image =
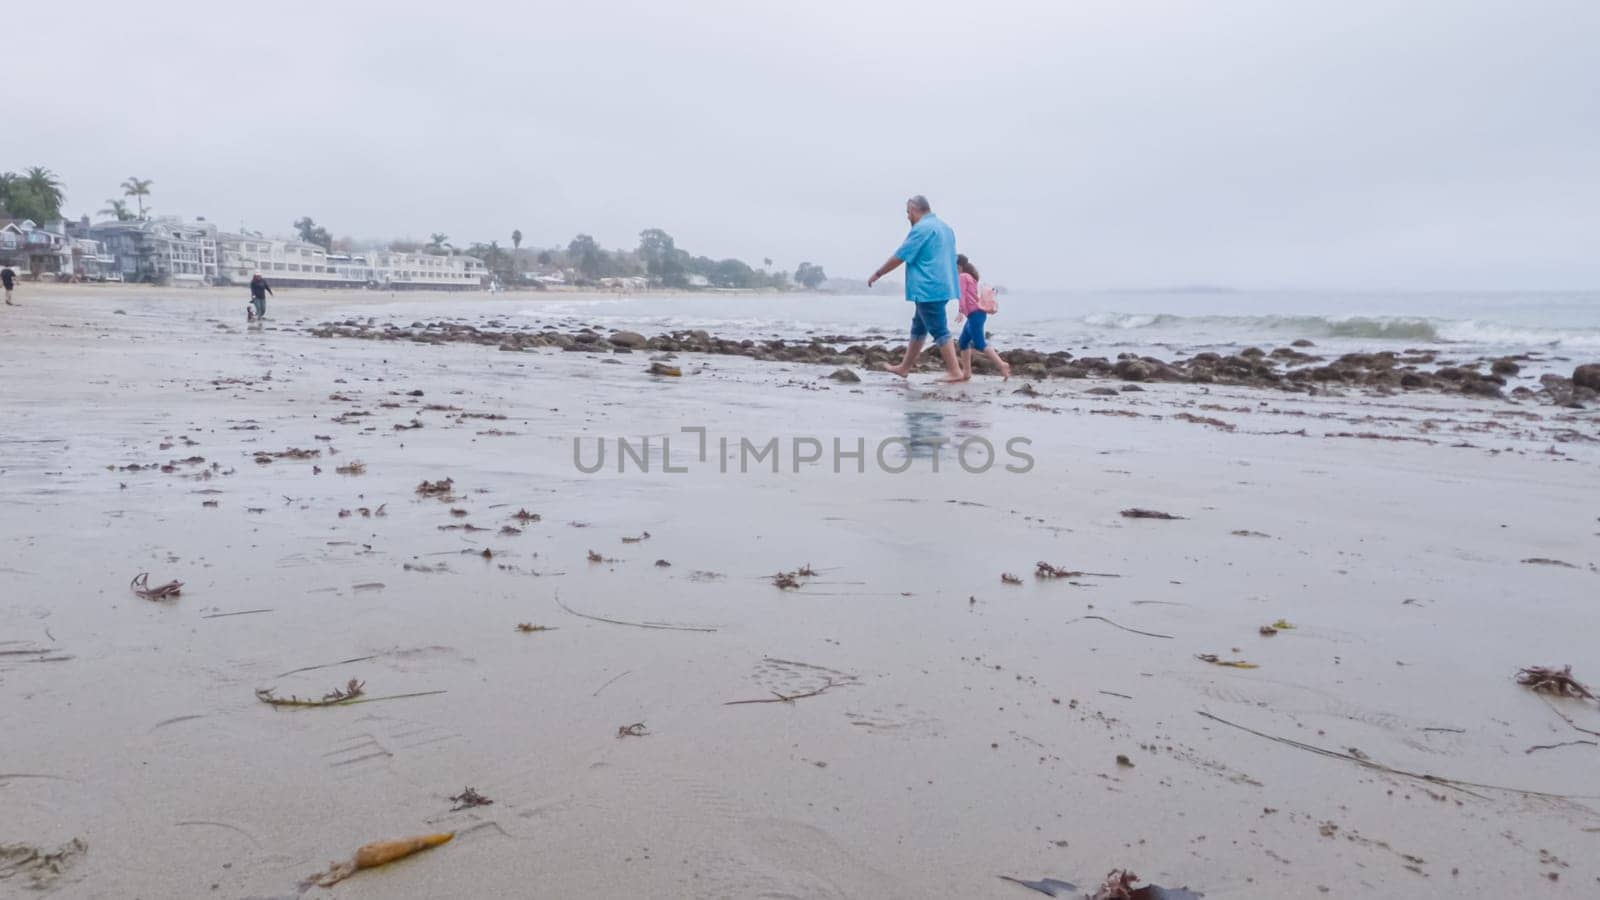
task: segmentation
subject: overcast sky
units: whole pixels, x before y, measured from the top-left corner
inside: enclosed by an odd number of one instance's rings
[[[1036,0],[873,0],[604,2],[146,2],[75,0],[70,6],[28,1],[0,16],[0,57],[6,62],[0,170],[46,164],[65,180],[70,214],[99,211],[129,175],[154,179],[152,205],[162,214],[204,215],[223,226],[282,232],[307,214],[339,236],[501,240],[520,227],[530,245],[562,244],[582,230],[609,247],[634,246],[641,228],[663,227],[694,254],[823,263],[831,275],[865,278],[904,235],[903,199],[924,192],[989,280],[1020,287],[1126,287],[1202,283],[1245,287],[1432,288],[1591,288],[1600,286],[1600,3],[1595,0]]]

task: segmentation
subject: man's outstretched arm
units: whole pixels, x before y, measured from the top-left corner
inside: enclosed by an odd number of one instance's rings
[[[892,256],[866,281],[869,288],[885,275],[891,272],[902,264],[903,260],[896,256]]]

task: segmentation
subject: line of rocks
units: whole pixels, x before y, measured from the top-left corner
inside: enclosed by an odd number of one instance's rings
[[[1304,351],[1315,347],[1309,340],[1267,351],[1252,346],[1230,356],[1207,352],[1171,361],[1125,353],[1112,360],[1101,357],[1077,357],[1067,351],[1007,350],[1000,354],[1012,367],[1014,377],[1033,379],[1115,378],[1127,382],[1169,382],[1252,386],[1311,393],[1338,388],[1364,388],[1379,392],[1426,391],[1504,399],[1510,378],[1517,376],[1527,355],[1440,366],[1436,350],[1344,354],[1332,360]],[[648,338],[635,331],[602,332],[587,328],[565,333],[555,329],[506,329],[500,322],[489,322],[486,328],[455,322],[413,322],[408,326],[348,320],[311,327],[313,336],[413,342],[426,344],[473,343],[512,352],[555,347],[567,352],[628,353],[639,351],[733,355],[761,360],[875,368],[899,361],[905,346],[868,342],[883,336],[822,335],[799,341],[719,338],[703,330],[681,330]],[[1579,365],[1571,377],[1543,374],[1538,389],[1523,384],[1512,388],[1508,396],[1579,408],[1600,400],[1600,364]],[[927,371],[938,370],[937,354],[925,353],[920,364]],[[987,359],[978,358],[973,365],[979,373],[993,373]]]

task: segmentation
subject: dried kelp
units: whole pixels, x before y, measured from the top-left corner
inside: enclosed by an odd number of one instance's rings
[[[1099,888],[1092,893],[1083,893],[1076,884],[1052,878],[1030,881],[1007,876],[999,876],[1004,880],[1053,897],[1064,897],[1076,900],[1198,900],[1205,895],[1185,888],[1171,889],[1152,884],[1141,887],[1132,887],[1139,880],[1138,876],[1128,870],[1116,869],[1108,874]]]
[[[773,585],[782,589],[798,589],[804,584],[800,579],[815,577],[817,573],[808,563],[795,570],[775,573],[771,578]]]
[[[1130,508],[1121,510],[1120,515],[1127,518],[1166,520],[1180,520],[1186,517],[1155,510],[1140,508]]]
[[[157,601],[174,598],[180,596],[183,583],[175,580],[152,588],[148,585],[149,573],[140,573],[134,577],[130,583],[130,587],[137,596],[147,600]]]
[[[352,677],[344,688],[336,688],[323,696],[321,700],[303,699],[292,695],[286,698],[276,696],[273,688],[257,689],[255,693],[260,701],[274,706],[289,707],[319,707],[336,705],[346,703],[364,695],[364,683]]]
[[[361,870],[377,867],[448,842],[453,838],[454,832],[447,832],[394,840],[372,842],[359,848],[351,860],[332,864],[328,871],[311,876],[303,883],[303,887],[317,886],[329,888]]]
[[[1521,669],[1516,677],[1518,683],[1538,692],[1564,697],[1596,699],[1595,694],[1585,685],[1573,678],[1569,665],[1560,668],[1536,666]]]
[[[462,793],[449,797],[451,801],[456,804],[451,810],[452,812],[474,807],[492,805],[494,801],[484,796],[473,788],[469,786],[464,789]]]
[[[290,448],[283,451],[272,452],[264,451],[256,451],[254,455],[255,463],[265,465],[279,459],[289,459],[300,460],[316,458],[321,456],[321,451],[317,449]]]
[[[1260,667],[1256,664],[1241,660],[1226,660],[1221,658],[1216,654],[1200,654],[1195,657],[1202,661],[1215,665],[1226,667],[1242,669],[1253,669]]]
[[[452,491],[454,486],[453,479],[447,477],[438,481],[422,481],[415,490],[418,495],[437,498],[447,502],[453,499]]]
[[[1116,578],[1121,576],[1111,573],[1101,573],[1076,570],[1070,570],[1064,567],[1059,567],[1044,561],[1040,561],[1036,563],[1035,577],[1042,580],[1066,578],[1091,577]],[[1005,581],[1005,575],[1001,579]]]

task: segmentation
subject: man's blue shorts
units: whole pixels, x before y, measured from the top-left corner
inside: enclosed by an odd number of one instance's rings
[[[985,329],[987,314],[980,310],[975,310],[967,318],[958,340],[958,349],[964,351],[969,347],[983,353],[987,348]]]
[[[915,309],[911,324],[910,337],[912,341],[931,339],[933,346],[941,346],[949,340],[950,336],[947,323],[946,307],[947,301],[914,302]]]

